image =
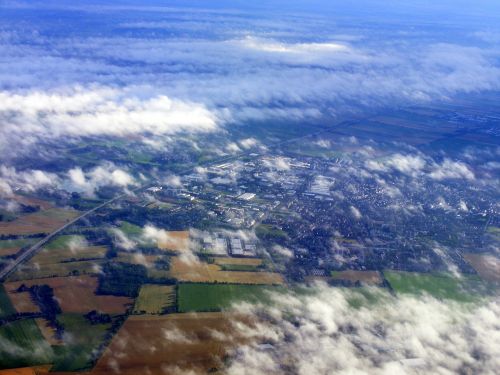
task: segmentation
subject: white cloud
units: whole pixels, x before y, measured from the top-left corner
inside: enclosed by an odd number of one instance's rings
[[[452,179],[456,179],[475,180],[475,175],[466,164],[462,162],[456,162],[449,159],[445,159],[440,165],[436,165],[433,171],[429,174],[430,178],[437,180]]]
[[[81,192],[89,196],[93,196],[100,187],[107,186],[114,186],[122,188],[137,185],[137,182],[130,174],[111,163],[107,163],[85,172],[79,167],[75,167],[67,172],[68,179],[66,188],[71,191],[76,191]]]
[[[118,89],[103,87],[72,88],[49,91],[29,91],[22,93],[0,92],[0,117],[3,135],[23,137],[26,133],[34,137],[85,136],[100,135],[108,135],[123,136],[133,134],[149,133],[154,135],[171,134],[183,131],[195,132],[200,131],[204,132],[216,130],[219,120],[215,114],[200,104],[168,98],[164,95],[147,94],[138,88]]]
[[[407,296],[394,297],[384,293],[373,291],[377,296],[378,302],[368,303],[361,294],[354,295],[355,291],[321,286],[302,296],[292,294],[275,296],[270,304],[254,306],[245,305],[240,307],[241,312],[267,317],[258,331],[258,336],[243,327],[237,333],[260,338],[257,342],[239,348],[227,372],[231,375],[250,374],[254,375],[295,373],[299,375],[320,374],[431,374],[473,373],[494,374],[500,365],[500,327],[496,318],[500,312],[500,301],[496,299],[474,307],[461,305],[450,301],[440,301],[427,297],[418,298]],[[354,298],[364,301],[362,307],[354,308],[348,302]],[[259,344],[261,340],[272,344],[272,348],[262,348]]]
[[[57,175],[39,170],[33,170],[17,171],[16,168],[3,165],[0,165],[0,196],[8,197],[12,196],[15,190],[19,189],[32,192],[45,187],[52,187],[57,185],[60,181]]]

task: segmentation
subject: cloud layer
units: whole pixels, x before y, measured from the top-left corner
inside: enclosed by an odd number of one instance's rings
[[[363,301],[364,297],[356,292],[323,286],[302,295],[278,295],[274,297],[274,304],[255,307],[244,305],[238,307],[241,311],[267,317],[257,330],[248,330],[240,325],[239,330],[250,337],[262,337],[271,347],[258,344],[246,346],[237,351],[236,358],[227,372],[232,375],[253,374],[284,374],[291,373],[300,375],[315,374],[444,374],[471,373],[494,374],[500,365],[500,327],[497,317],[500,312],[500,302],[496,299],[477,306],[464,306],[448,301],[439,301],[429,297],[422,298],[403,296],[398,298],[373,291],[378,296],[379,302],[370,303],[365,300],[359,309],[351,306],[353,300]]]

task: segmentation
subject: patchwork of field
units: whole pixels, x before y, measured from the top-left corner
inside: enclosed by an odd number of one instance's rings
[[[17,253],[22,247],[27,246],[33,244],[37,240],[33,239],[13,239],[9,240],[0,240],[0,257],[13,255]]]
[[[89,246],[82,236],[67,235],[65,236],[61,236],[47,245],[32,258],[29,263],[41,265],[60,263],[65,262],[100,259],[104,258],[107,250],[107,248],[103,246]]]
[[[103,260],[95,260],[79,261],[59,263],[50,263],[44,264],[42,268],[38,263],[31,261],[26,264],[21,264],[17,269],[17,270],[8,276],[8,281],[31,280],[29,279],[47,278],[80,275],[94,275],[99,273]]]
[[[474,275],[462,275],[460,279],[450,274],[440,273],[418,273],[394,271],[384,271],[384,275],[396,293],[427,294],[440,299],[451,299],[464,302],[471,302],[476,300],[485,293],[486,287],[478,277]]]
[[[282,275],[278,273],[268,272],[225,271],[221,270],[220,266],[216,264],[211,264],[195,261],[187,261],[179,257],[172,257],[170,268],[170,275],[180,281],[195,282],[223,282],[230,283],[253,284],[284,284],[284,280]]]
[[[500,282],[500,259],[496,257],[491,255],[481,254],[475,254],[469,253],[464,255],[464,257],[471,265],[481,277],[483,279],[487,281],[494,282]]]
[[[358,282],[366,284],[379,285],[383,282],[381,275],[378,271],[366,271],[348,270],[343,271],[333,271],[331,274],[331,278],[334,280],[345,280],[354,283]]]
[[[173,285],[160,285],[146,284],[141,287],[140,291],[135,303],[133,311],[134,314],[139,314],[143,313],[150,314],[160,314],[169,308],[175,307],[176,301],[176,287]]]
[[[0,222],[0,235],[28,235],[42,233],[50,233],[63,225],[67,222],[75,218],[79,215],[78,211],[55,208],[52,208],[24,215],[10,222]]]
[[[234,303],[243,302],[260,302],[265,301],[269,292],[282,290],[283,288],[260,285],[219,284],[197,283],[182,283],[178,285],[178,312],[184,312],[207,311],[218,311],[230,308]]]
[[[123,375],[147,374],[152,375],[176,375],[184,371],[192,370],[191,374],[205,373],[221,368],[223,364],[223,359],[229,350],[245,342],[243,338],[236,335],[232,323],[238,322],[250,324],[248,318],[221,313],[201,313],[191,314],[175,314],[159,316],[133,316],[128,319],[120,330],[115,336],[91,373],[93,375],[103,375],[118,372]]]
[[[95,291],[98,285],[98,281],[96,277],[86,276],[76,276],[72,277],[59,277],[8,282],[4,284],[15,308],[23,308],[25,305],[17,305],[19,295],[24,294],[29,296],[28,292],[19,293],[15,291],[23,284],[29,287],[36,285],[48,285],[53,289],[55,298],[56,298],[63,312],[72,313],[85,313],[94,310],[110,314],[120,314],[125,312],[128,307],[133,303],[133,299],[126,297],[121,297],[105,295],[96,295]]]

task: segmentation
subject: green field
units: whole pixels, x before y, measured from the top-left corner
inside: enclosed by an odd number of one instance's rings
[[[258,285],[222,284],[196,283],[186,283],[178,286],[178,312],[200,311],[218,311],[230,307],[233,303],[243,301],[255,302],[266,300],[266,291],[279,291],[283,288]]]
[[[164,313],[166,309],[175,307],[176,300],[175,295],[175,285],[158,285],[146,284],[141,287],[138,298],[136,300],[133,313],[138,314],[144,313],[149,314],[159,314]]]
[[[142,235],[143,230],[141,227],[131,223],[125,221],[121,221],[119,229],[129,236],[138,236]]]
[[[219,265],[223,271],[239,271],[258,272],[259,270],[259,266],[243,264],[223,264]]]
[[[11,302],[5,290],[4,286],[0,283],[0,318],[2,318],[16,313],[16,311],[11,303]]]
[[[396,293],[411,294],[427,294],[440,299],[449,299],[466,302],[471,302],[477,300],[485,292],[486,286],[477,275],[464,275],[460,278],[454,277],[453,275],[444,273],[429,273],[431,274],[389,271],[384,271],[384,275]]]
[[[11,368],[29,366],[44,364],[48,364],[52,362],[53,351],[48,343],[44,339],[38,327],[33,319],[13,321],[0,327],[0,336],[2,339],[2,343],[0,359],[0,368]]]
[[[84,316],[77,314],[60,314],[57,319],[64,327],[65,337],[69,339],[66,340],[64,345],[53,346],[54,354],[54,366],[51,370],[58,371],[72,371],[89,368],[92,364],[92,354],[94,350],[98,348],[103,341],[107,330],[111,327],[111,323],[107,324],[91,324]]]

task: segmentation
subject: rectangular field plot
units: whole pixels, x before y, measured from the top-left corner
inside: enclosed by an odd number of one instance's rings
[[[113,339],[91,373],[91,375],[105,375],[114,373],[113,369],[119,368],[121,375],[149,374],[154,375],[175,375],[182,373],[202,374],[219,369],[223,366],[223,358],[227,351],[246,342],[234,332],[232,323],[248,323],[249,319],[231,314],[217,313],[197,313],[195,314],[175,314],[159,316],[133,316],[128,319]]]
[[[127,297],[122,297],[103,295],[95,295],[98,283],[97,277],[85,276],[77,276],[73,277],[58,277],[11,282],[4,284],[11,298],[19,294],[24,294],[29,296],[29,292],[17,293],[16,291],[22,283],[28,287],[35,285],[48,285],[53,289],[55,298],[56,298],[63,312],[78,313],[85,313],[94,310],[110,314],[120,314],[125,312],[128,307],[133,303],[133,300]]]
[[[451,299],[466,302],[471,302],[476,300],[486,292],[486,286],[476,275],[462,275],[460,279],[449,274],[439,273],[419,273],[392,271],[384,271],[384,275],[396,293],[400,293],[421,294],[425,293],[437,298],[446,299]]]
[[[51,242],[40,251],[30,260],[29,264],[36,264],[40,265],[61,263],[77,261],[100,259],[104,258],[107,250],[107,248],[103,246],[89,246],[82,236],[67,235],[65,236],[61,236]]]
[[[104,260],[88,260],[86,261],[81,261],[58,263],[51,263],[40,265],[31,261],[26,264],[21,264],[16,271],[8,276],[8,281],[13,281],[26,280],[40,278],[45,278],[60,277],[78,275],[93,275],[98,274],[100,267]]]
[[[146,313],[147,314],[160,314],[171,308],[175,308],[176,298],[175,285],[158,285],[146,284],[141,287],[139,294],[136,300],[133,312],[136,314]]]
[[[0,368],[11,368],[53,363],[52,362],[53,351],[49,344],[46,342],[37,325],[33,319],[28,319],[10,322],[4,325],[0,326],[0,336],[4,340],[2,350],[0,357]]]
[[[8,294],[5,289],[4,285],[0,284],[0,318],[3,318],[16,313],[16,310],[12,304]]]
[[[11,222],[4,223],[0,223],[0,235],[26,235],[42,233],[49,233],[53,231],[79,215],[78,211],[55,208],[50,208],[50,209],[29,214],[24,215]]]
[[[232,304],[245,301],[250,302],[257,302],[265,300],[267,296],[267,292],[284,290],[280,287],[274,287],[258,285],[217,284],[212,284],[202,283],[198,284],[192,283],[178,284],[178,312],[209,311],[217,311],[230,308]]]
[[[246,284],[284,284],[283,276],[279,273],[267,272],[228,271],[221,270],[221,266],[214,264],[209,264],[202,262],[188,262],[178,257],[171,257],[170,273],[171,277],[178,279],[179,281],[194,282],[220,282]]]

